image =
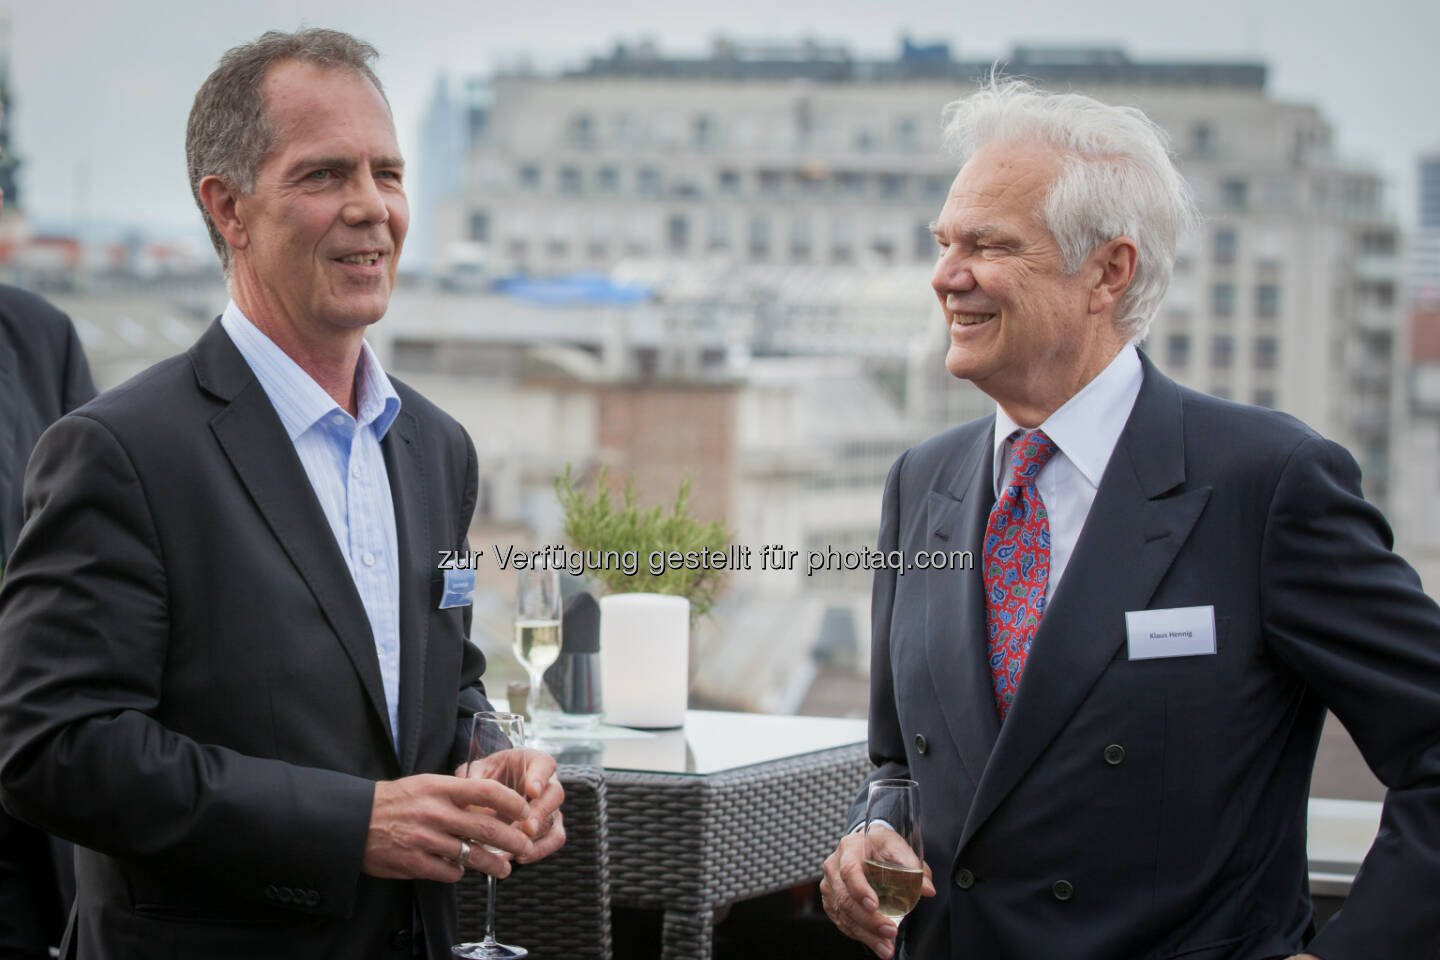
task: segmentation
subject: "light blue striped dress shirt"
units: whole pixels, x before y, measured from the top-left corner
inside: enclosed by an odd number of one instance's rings
[[[244,316],[231,300],[220,321],[270,399],[301,461],[357,588],[372,628],[393,736],[398,736],[399,666],[398,541],[393,500],[380,443],[399,412],[401,401],[368,344],[364,344],[357,371],[358,418],[350,415],[291,358]]]

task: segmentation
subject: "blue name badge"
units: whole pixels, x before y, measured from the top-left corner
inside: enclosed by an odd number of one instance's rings
[[[444,588],[439,604],[440,610],[471,605],[475,586],[475,570],[448,570],[444,570]]]

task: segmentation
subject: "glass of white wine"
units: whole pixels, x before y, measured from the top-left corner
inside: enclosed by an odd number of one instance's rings
[[[541,721],[539,704],[544,671],[558,659],[561,647],[562,602],[559,569],[546,565],[518,570],[516,614],[514,624],[514,653],[529,675],[530,683],[527,705],[532,731],[538,736],[546,731]]]
[[[494,711],[482,711],[474,714],[466,776],[484,776],[512,789],[523,796],[523,782],[526,765],[525,732],[523,718],[518,714]],[[484,941],[458,944],[452,947],[452,956],[480,960],[515,960],[529,956],[526,948],[497,942],[495,935],[496,879],[487,875],[487,909]],[[486,844],[486,849],[498,854],[504,852]],[[493,811],[482,808],[471,808],[493,816]],[[480,770],[474,769],[482,763]]]
[[[869,787],[864,834],[864,876],[876,893],[879,912],[897,924],[914,908],[920,897],[924,880],[924,855],[921,829],[919,787],[917,781],[905,779],[886,779],[873,782]]]

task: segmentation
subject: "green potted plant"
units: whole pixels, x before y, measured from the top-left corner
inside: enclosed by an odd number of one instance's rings
[[[574,549],[584,553],[586,572],[606,590],[600,601],[600,679],[606,721],[616,724],[656,729],[682,726],[690,679],[690,627],[692,619],[711,610],[724,575],[729,537],[722,522],[703,523],[690,513],[690,479],[683,480],[671,507],[642,507],[631,480],[619,501],[609,493],[606,470],[602,468],[591,493],[577,487],[569,467],[555,480],[555,490],[565,516],[565,535]]]

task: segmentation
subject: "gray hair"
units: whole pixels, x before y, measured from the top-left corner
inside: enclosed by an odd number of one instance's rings
[[[1046,144],[1061,155],[1060,171],[1036,214],[1054,236],[1061,250],[1065,272],[1074,275],[1094,248],[1123,235],[1136,241],[1137,259],[1134,280],[1117,305],[1116,324],[1135,343],[1143,339],[1168,288],[1173,270],[1177,238],[1201,220],[1190,188],[1170,157],[1167,133],[1137,108],[1108,105],[1085,95],[1043,92],[1022,81],[992,76],[977,92],[947,105],[944,111],[945,140],[963,163],[989,142]]]
[[[201,200],[199,183],[208,176],[216,176],[241,193],[251,193],[259,167],[275,144],[275,137],[266,117],[262,86],[270,68],[280,62],[296,61],[326,68],[350,70],[372,83],[383,99],[385,92],[371,65],[379,57],[375,47],[348,34],[333,30],[313,28],[291,33],[268,31],[252,42],[229,49],[197,92],[189,116],[186,134],[186,160],[190,187],[227,276],[230,270],[230,250]]]

